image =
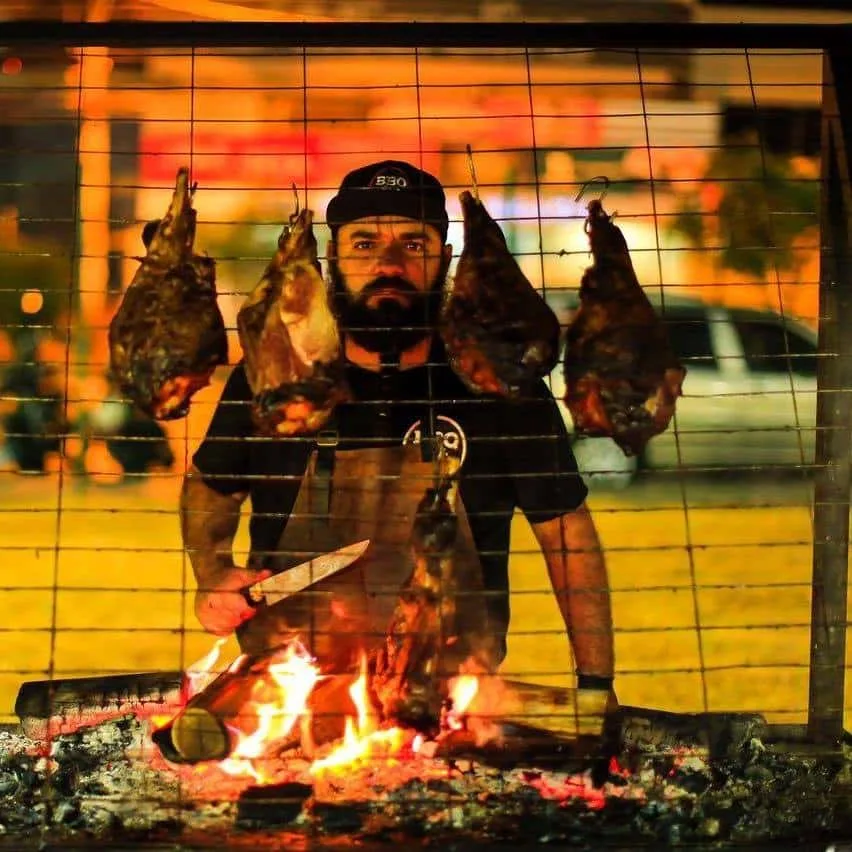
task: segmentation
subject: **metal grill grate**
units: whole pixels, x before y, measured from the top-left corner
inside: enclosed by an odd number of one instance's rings
[[[200,628],[193,612],[194,579],[179,536],[178,506],[181,481],[202,438],[230,368],[196,396],[187,419],[158,425],[135,414],[107,383],[106,327],[137,266],[142,225],[163,213],[178,166],[188,165],[197,182],[198,246],[216,260],[220,305],[228,327],[232,363],[239,357],[235,312],[259,279],[292,204],[291,184],[316,215],[321,254],[329,235],[321,214],[346,171],[379,159],[404,159],[439,175],[447,191],[454,263],[463,244],[458,193],[470,185],[466,145],[472,145],[480,196],[501,226],[522,269],[567,325],[589,255],[578,192],[599,174],[609,178],[607,206],[626,236],[639,279],[665,319],[689,373],[675,419],[636,465],[605,439],[579,439],[575,445],[609,569],[615,630],[618,696],[623,703],[681,712],[738,711],[762,713],[769,722],[801,725],[815,715],[841,727],[846,715],[814,692],[812,647],[823,640],[812,622],[812,586],[835,652],[845,644],[845,582],[820,559],[820,535],[842,548],[848,537],[848,494],[829,496],[826,483],[849,485],[848,448],[848,418],[846,346],[835,329],[848,258],[830,272],[832,234],[820,226],[820,206],[847,227],[848,208],[821,196],[833,162],[846,154],[819,134],[824,94],[824,45],[837,32],[804,30],[783,43],[769,29],[717,30],[718,43],[686,28],[645,41],[616,26],[611,42],[581,28],[557,47],[561,30],[540,41],[503,29],[504,40],[430,28],[381,26],[374,32],[314,27],[278,47],[280,30],[143,28],[110,28],[46,29],[38,45],[10,26],[1,65],[0,362],[3,467],[0,508],[4,661],[0,675],[0,716],[9,723],[22,681],[142,671],[181,671],[208,651],[214,639]],[[574,684],[569,644],[531,528],[519,511],[513,522],[509,565],[512,614],[504,676],[563,688]],[[834,654],[828,693],[842,696],[844,654]],[[568,426],[561,366],[548,379]],[[235,545],[238,563],[248,552],[248,506]],[[840,171],[834,187],[848,206],[848,173]],[[818,404],[818,379],[834,401]],[[224,658],[239,653],[230,639]]]

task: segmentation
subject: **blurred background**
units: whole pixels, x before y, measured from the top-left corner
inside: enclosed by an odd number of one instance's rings
[[[806,706],[812,521],[810,475],[814,449],[819,256],[820,52],[773,50],[384,50],[13,48],[0,46],[0,569],[0,602],[7,614],[0,686],[0,717],[9,712],[20,681],[47,674],[167,668],[191,662],[211,645],[191,613],[193,582],[176,527],[180,479],[203,434],[229,369],[221,369],[181,422],[154,423],[122,400],[108,382],[106,328],[143,255],[142,225],[166,211],[178,167],[189,164],[197,184],[198,248],[216,259],[220,305],[230,330],[230,362],[240,359],[235,313],[258,280],[294,202],[291,185],[317,214],[320,252],[329,236],[322,215],[342,176],[352,168],[384,158],[404,158],[438,175],[447,189],[455,255],[463,247],[458,194],[471,180],[465,145],[471,144],[481,198],[501,226],[525,273],[567,324],[589,256],[580,189],[601,175],[610,180],[605,205],[625,234],[639,279],[661,313],[689,372],[675,422],[639,459],[628,459],[608,440],[578,440],[574,448],[589,482],[613,581],[621,701],[683,709],[750,709],[801,722]],[[667,0],[615,0],[606,4],[509,0],[297,2],[80,0],[52,3],[4,2],[0,19],[185,21],[414,20],[467,21],[850,22],[846,3],[728,3]],[[539,681],[569,681],[572,663],[529,528],[520,517],[512,540],[513,622],[507,671]],[[562,399],[561,367],[551,377],[554,397]]]

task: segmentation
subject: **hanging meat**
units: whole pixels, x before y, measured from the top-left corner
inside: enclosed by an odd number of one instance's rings
[[[224,321],[217,302],[214,260],[194,253],[193,247],[196,228],[196,212],[191,205],[195,186],[190,189],[188,168],[180,168],[177,173],[173,199],[164,217],[146,225],[144,236],[146,254],[109,326],[110,372],[120,390],[146,414],[160,420],[176,419],[186,415],[193,395],[208,384],[215,368],[228,363],[228,345]]]
[[[450,481],[444,481],[439,487],[427,489],[418,506],[413,526],[411,548],[414,564],[413,572],[401,593],[383,645],[376,654],[372,687],[385,719],[429,733],[439,721],[443,699],[440,688],[442,650],[455,633],[456,617],[456,596],[453,555],[458,529],[458,519],[448,500]]]
[[[343,374],[342,351],[338,327],[330,307],[317,256],[317,245],[312,226],[313,212],[306,208],[295,212],[279,238],[278,247],[261,280],[240,310],[237,318],[238,332],[244,355],[246,374],[253,396],[252,411],[259,431],[270,434],[294,435],[312,432],[323,428],[336,404],[348,396]]]
[[[466,190],[460,196],[464,222],[464,243],[452,286],[443,302],[440,327],[451,367],[472,391],[513,398],[521,396],[536,380],[548,375],[559,360],[560,326],[556,315],[531,285],[509,251],[504,234],[479,199]]]
[[[651,438],[665,430],[673,415],[686,373],[672,349],[665,326],[654,310],[636,277],[623,233],[605,212],[600,201],[596,200],[588,204],[587,231],[594,263],[583,274],[580,291],[580,306],[568,329],[564,358],[565,380],[565,403],[571,413],[577,434],[612,437],[627,456],[639,455]]]
[[[427,488],[417,507],[412,529],[410,551],[414,569],[400,594],[383,643],[373,655],[372,691],[386,721],[417,729],[427,734],[436,734],[447,697],[448,683],[466,665],[468,671],[486,673],[494,670],[495,647],[488,623],[481,567],[478,559],[465,558],[460,551],[459,518],[453,508],[456,480],[451,476],[441,476],[438,486]]]

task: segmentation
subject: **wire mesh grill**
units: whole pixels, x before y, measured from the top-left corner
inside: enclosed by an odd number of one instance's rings
[[[439,176],[447,192],[454,263],[464,242],[457,194],[470,186],[466,145],[472,146],[480,192],[525,274],[568,326],[589,252],[578,191],[599,174],[610,180],[606,203],[625,235],[639,279],[663,317],[689,373],[674,421],[636,464],[605,439],[578,439],[575,446],[607,562],[614,617],[619,700],[678,711],[755,711],[777,722],[803,722],[807,715],[818,318],[821,50],[482,49],[210,48],[7,50],[2,62],[3,134],[0,330],[3,486],[0,492],[4,661],[0,678],[0,717],[9,722],[22,680],[185,668],[213,645],[193,615],[194,582],[177,523],[180,486],[231,368],[219,370],[183,420],[157,424],[139,415],[108,383],[106,329],[142,253],[141,227],[164,211],[178,166],[187,165],[198,184],[198,246],[216,260],[220,307],[228,325],[232,364],[239,356],[235,313],[259,279],[292,204],[291,184],[316,215],[321,252],[330,234],[321,215],[346,171],[382,159],[404,159]],[[574,683],[570,647],[532,528],[518,511],[513,524],[509,560],[512,616],[505,676],[564,687]],[[560,365],[548,382],[570,429]],[[248,506],[234,547],[238,563],[247,556]]]

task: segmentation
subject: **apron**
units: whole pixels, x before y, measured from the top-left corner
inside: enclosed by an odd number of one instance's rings
[[[415,511],[427,488],[437,485],[437,474],[455,474],[459,461],[432,450],[432,441],[423,436],[420,444],[343,450],[336,449],[336,436],[321,436],[311,457],[292,511],[275,551],[262,564],[275,572],[296,566],[317,555],[370,538],[368,550],[349,567],[270,607],[265,607],[236,630],[242,652],[257,654],[299,638],[326,671],[346,671],[357,665],[363,653],[369,653],[383,644],[403,586],[411,576],[414,566],[410,544]],[[486,649],[488,632],[481,565],[456,481],[448,495],[459,522],[453,566],[457,586],[467,592],[457,598],[457,632],[475,636],[477,648]]]

